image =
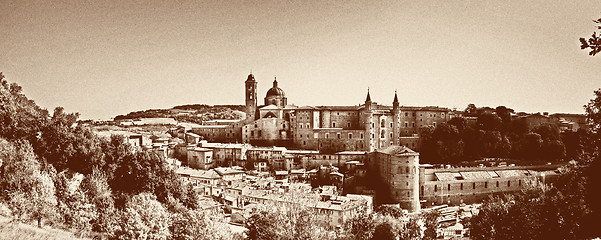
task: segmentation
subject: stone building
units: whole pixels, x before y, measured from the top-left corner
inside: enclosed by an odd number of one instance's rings
[[[492,195],[518,191],[538,180],[545,182],[554,179],[559,173],[557,166],[528,166],[524,167],[506,166],[502,167],[444,168],[435,169],[430,165],[419,165],[419,154],[404,146],[391,146],[386,148],[377,150],[369,153],[367,161],[368,171],[378,178],[378,182],[382,187],[375,186],[377,192],[376,197],[380,203],[398,203],[403,208],[412,212],[419,210],[421,205],[428,206],[432,205],[447,204],[457,205],[463,203],[473,203],[482,201]]]
[[[256,106],[256,80],[251,73],[245,82],[246,88],[246,102],[248,118],[244,121],[245,125],[241,129],[241,142],[255,145],[272,146],[276,145],[301,149],[317,150],[325,152],[356,151],[372,151],[394,145],[401,145],[415,149],[419,149],[419,129],[424,126],[435,126],[450,119],[449,109],[437,107],[414,107],[400,106],[396,92],[391,106],[380,105],[371,101],[369,90],[365,101],[362,105],[348,106],[309,106],[299,107],[292,105],[288,105],[285,93],[278,85],[278,80],[274,80],[272,88],[268,90],[262,106]]]
[[[420,179],[419,154],[404,146],[391,146],[376,151],[369,154],[368,167],[379,179],[386,187],[378,196],[384,195],[387,199],[383,200],[394,203],[399,203],[401,208],[409,210],[411,212],[420,210],[420,202],[419,187]]]

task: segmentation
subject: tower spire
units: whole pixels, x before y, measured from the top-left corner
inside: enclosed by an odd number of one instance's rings
[[[365,102],[371,102],[370,91],[369,93],[369,88],[368,86],[367,96]]]
[[[396,103],[398,104],[397,90],[395,88],[395,93],[394,97],[393,104]]]

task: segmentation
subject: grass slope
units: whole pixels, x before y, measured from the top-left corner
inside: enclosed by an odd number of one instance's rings
[[[48,228],[40,228],[31,225],[19,223],[14,223],[10,222],[10,219],[2,216],[0,216],[0,239],[14,239],[18,240],[22,239],[24,240],[49,239],[53,240],[64,239],[81,239],[74,236],[73,233],[61,230]]]

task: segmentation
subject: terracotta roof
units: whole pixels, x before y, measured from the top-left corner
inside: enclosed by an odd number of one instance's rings
[[[403,154],[419,154],[409,148],[404,146],[399,146],[393,145],[388,147],[381,149],[376,150],[379,152],[390,154],[392,155]]]

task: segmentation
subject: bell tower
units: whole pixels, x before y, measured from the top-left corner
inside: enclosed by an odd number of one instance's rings
[[[393,127],[392,131],[393,135],[393,144],[396,145],[400,145],[400,114],[399,103],[396,90],[395,89],[395,93],[393,103],[393,112],[392,110],[393,118]]]
[[[246,82],[245,80],[245,103],[246,107],[245,109],[246,115],[246,119],[249,120],[253,121],[256,119],[257,99],[257,83],[252,72],[248,75]]]

